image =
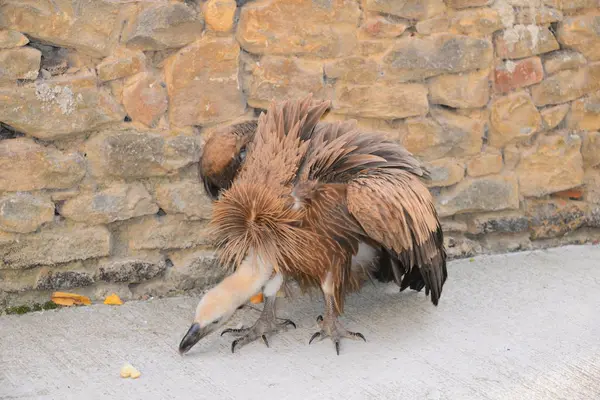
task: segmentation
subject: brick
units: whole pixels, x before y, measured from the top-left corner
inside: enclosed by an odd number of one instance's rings
[[[494,91],[501,93],[505,93],[520,88],[532,85],[541,81],[544,75],[542,63],[539,57],[533,57],[527,59],[519,60],[515,62],[508,60],[504,62],[494,70]]]

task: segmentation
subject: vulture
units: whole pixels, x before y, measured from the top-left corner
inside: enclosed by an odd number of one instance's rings
[[[327,101],[316,101],[308,97],[271,104],[266,113],[262,112],[257,122],[245,122],[214,134],[206,143],[199,170],[207,192],[214,199],[213,214],[209,225],[221,263],[235,268],[223,281],[205,293],[198,303],[193,322],[178,346],[181,354],[188,352],[197,342],[226,323],[237,309],[262,290],[265,300],[261,315],[252,327],[237,329],[226,329],[220,334],[231,333],[239,337],[231,343],[231,351],[260,338],[268,345],[267,336],[296,324],[289,320],[278,318],[275,311],[276,293],[288,279],[294,279],[304,291],[315,287],[323,292],[325,308],[323,314],[317,317],[319,328],[308,340],[331,338],[338,356],[342,338],[367,340],[361,333],[348,331],[337,318],[343,313],[345,296],[371,280],[396,283],[401,291],[409,288],[420,292],[424,288],[432,303],[437,306],[447,277],[446,258],[442,230],[432,196],[422,180],[429,178],[428,171],[403,147],[380,134],[359,131],[355,120],[330,123],[319,121],[331,104]]]

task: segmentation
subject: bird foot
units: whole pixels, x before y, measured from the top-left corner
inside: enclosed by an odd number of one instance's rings
[[[269,347],[267,336],[285,329],[289,326],[293,326],[296,330],[296,325],[292,320],[278,318],[271,316],[271,317],[262,314],[253,326],[239,329],[229,328],[222,331],[221,336],[228,333],[238,337],[238,339],[234,340],[231,345],[231,350],[233,354],[236,348],[239,348],[260,338],[261,338],[267,347]],[[281,320],[284,322],[275,322],[276,318]]]
[[[309,346],[317,337],[321,342],[325,337],[329,337],[332,341],[334,343],[337,355],[339,355],[340,342],[342,338],[349,338],[355,340],[361,339],[366,342],[366,338],[359,332],[352,332],[345,329],[338,319],[334,317],[325,319],[321,316],[317,316],[317,321],[321,329],[321,330],[312,335],[309,341]]]

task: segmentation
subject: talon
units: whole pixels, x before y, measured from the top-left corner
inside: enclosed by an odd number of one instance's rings
[[[266,346],[269,348],[269,344],[266,336],[265,335],[261,335],[261,337]]]
[[[294,329],[297,329],[296,325],[293,321],[289,320],[286,320],[283,324],[283,326],[287,326],[290,325],[294,327]]]
[[[360,338],[365,342],[366,342],[366,337],[365,339],[364,335],[359,332],[354,332],[353,335]]]
[[[232,331],[232,329],[230,328],[226,328],[228,329],[223,330],[220,335],[221,336],[222,336],[226,333],[228,333]]]
[[[323,319],[322,315],[319,315],[316,319],[318,323],[322,322],[323,320]]]
[[[237,339],[233,341],[231,345],[231,352],[234,353],[235,349],[236,346],[239,340],[240,339]]]
[[[317,332],[313,334],[309,341],[309,345],[311,344],[313,340],[321,335],[321,333],[319,332]]]
[[[339,356],[340,352],[339,354],[339,341],[335,341],[335,346],[337,355]]]
[[[220,336],[223,336],[223,334],[228,333],[241,333],[247,330],[245,329],[247,328],[234,329],[236,328],[228,328],[221,332]]]

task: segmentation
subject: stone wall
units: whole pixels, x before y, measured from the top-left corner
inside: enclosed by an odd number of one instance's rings
[[[594,240],[600,227],[600,7],[598,0],[218,0],[201,1],[136,0],[3,0],[0,4],[0,280],[0,308],[22,303],[46,301],[53,290],[75,291],[98,299],[114,291],[125,299],[176,293],[209,285],[221,277],[204,232],[211,207],[199,182],[197,170],[203,139],[213,128],[255,116],[272,100],[311,93],[334,102],[327,119],[356,118],[363,128],[387,132],[430,166],[434,178],[431,184],[446,230],[448,251],[452,257],[467,257],[477,253],[509,251]]]

